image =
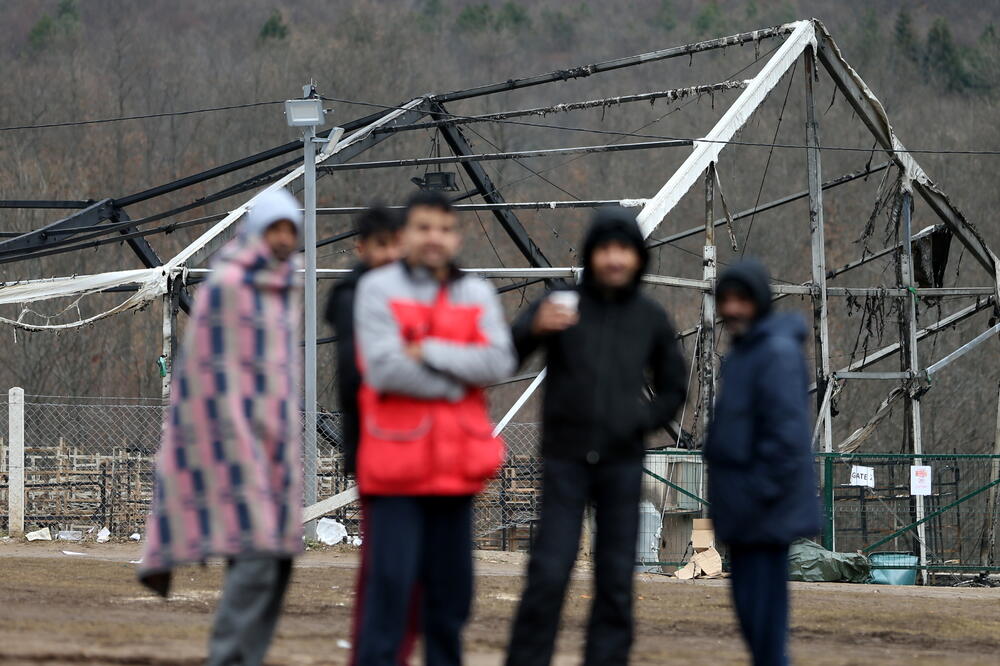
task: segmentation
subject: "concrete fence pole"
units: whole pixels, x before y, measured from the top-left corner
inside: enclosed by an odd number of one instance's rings
[[[9,439],[8,456],[8,530],[11,537],[21,537],[24,532],[24,514],[25,498],[24,487],[25,481],[24,458],[24,390],[19,387],[9,389],[8,404],[9,413],[8,418]]]

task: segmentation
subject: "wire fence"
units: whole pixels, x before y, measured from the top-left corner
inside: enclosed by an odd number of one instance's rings
[[[107,527],[114,537],[127,537],[142,530],[152,493],[154,456],[158,447],[164,410],[161,400],[100,399],[26,395],[24,409],[25,526],[28,530],[47,526],[55,530],[89,530],[92,526]],[[476,500],[475,529],[481,548],[526,549],[531,540],[531,526],[537,510],[541,473],[537,452],[538,428],[533,424],[510,423],[504,433],[509,449],[508,461],[499,475]],[[322,499],[348,489],[354,483],[345,473],[342,451],[340,414],[320,413],[317,420],[317,496]],[[5,395],[0,417],[0,530],[8,530],[8,407]],[[353,535],[361,530],[357,504],[339,510],[332,516],[344,523]]]
[[[824,540],[839,551],[861,551],[873,556],[875,567],[891,568],[924,551],[928,570],[1000,570],[998,495],[1000,488],[1000,455],[956,453],[920,455],[883,453],[831,454],[819,456],[818,465],[822,475],[826,513]]]
[[[818,454],[816,467],[824,509],[824,531],[816,537],[829,548],[844,552],[862,551],[875,558],[876,567],[902,566],[888,554],[899,553],[908,567],[923,549],[928,571],[1000,571],[1000,501],[1000,455],[939,453],[916,457],[907,453]],[[26,396],[24,406],[25,528],[84,529],[106,527],[118,538],[141,532],[152,493],[153,457],[158,446],[164,407],[160,401]],[[678,565],[690,557],[692,519],[706,515],[705,467],[696,450],[664,449],[648,452],[644,464],[637,557],[641,564],[652,569]],[[541,495],[542,466],[538,455],[539,425],[513,422],[503,431],[509,452],[505,466],[477,499],[474,530],[480,549],[527,550],[532,539]],[[318,417],[317,497],[330,497],[354,485],[343,470],[340,415],[323,413]],[[5,398],[0,413],[0,529],[8,530],[8,410]],[[360,534],[359,508],[355,502],[333,514],[353,534]],[[925,486],[917,489],[916,467],[926,471]]]

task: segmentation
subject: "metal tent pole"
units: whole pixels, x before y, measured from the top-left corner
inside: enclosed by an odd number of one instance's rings
[[[179,306],[180,286],[177,277],[168,277],[167,289],[162,298],[162,350],[159,362],[159,370],[161,377],[161,396],[165,402],[170,398],[170,389],[172,377],[173,364],[176,352],[176,330],[177,314]]]
[[[716,174],[715,163],[711,162],[705,172],[705,242],[703,250],[703,278],[711,286],[703,293],[699,347],[700,407],[700,429],[703,442],[707,435],[713,412],[715,396],[715,370],[714,366],[715,348],[715,330],[716,308],[714,289],[716,274],[716,250],[714,216],[714,201]]]
[[[832,427],[829,401],[824,400],[827,385],[830,380],[830,357],[826,275],[825,238],[820,140],[814,100],[815,54],[810,46],[803,55],[804,64],[806,107],[807,162],[809,193],[809,216],[811,240],[812,270],[812,296],[814,337],[816,349],[816,365],[815,372],[817,388],[818,410],[817,419],[822,420],[821,441],[822,450],[828,453],[832,451]]]
[[[304,309],[305,329],[304,376],[305,392],[304,415],[304,499],[306,507],[317,503],[317,290],[316,207],[316,145],[314,141],[316,134],[315,126],[306,126],[304,130],[304,206],[305,298]],[[316,524],[314,520],[305,524],[306,537],[313,540],[316,535]]]
[[[919,371],[917,312],[917,296],[911,292],[905,297],[906,303],[903,311],[900,316],[901,340],[903,354],[901,358],[901,369],[910,372],[914,377]],[[920,398],[908,392],[905,398],[905,415],[912,452],[918,456],[923,453]],[[925,503],[923,495],[914,496],[915,517],[918,524],[917,537],[922,579],[923,584],[927,585],[927,568],[926,525],[922,522],[925,515]],[[912,242],[903,242],[899,253],[897,266],[899,286],[909,290],[914,288]],[[902,238],[910,239],[912,235],[911,226],[911,217],[913,205],[912,191],[906,190],[902,194],[900,216]],[[913,465],[923,465],[922,459],[918,457],[913,460]]]

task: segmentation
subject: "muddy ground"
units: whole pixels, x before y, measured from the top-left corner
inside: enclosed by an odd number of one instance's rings
[[[185,568],[176,579],[176,595],[168,602],[153,597],[135,583],[133,561],[140,555],[137,544],[0,543],[0,664],[123,664],[200,665],[223,567]],[[909,588],[827,584],[794,584],[792,651],[798,665],[1000,664],[1000,589]],[[633,654],[633,664],[743,664],[747,662],[732,617],[725,580],[684,582],[644,573],[637,584],[637,640]],[[297,564],[284,616],[268,664],[345,664],[348,653],[342,641],[348,640],[357,554],[327,549],[308,553]],[[469,666],[499,664],[520,588],[523,560],[518,554],[478,553],[475,612],[465,637]],[[556,664],[578,664],[589,597],[589,575],[585,569],[575,576],[567,603]],[[64,549],[84,554],[66,556]]]

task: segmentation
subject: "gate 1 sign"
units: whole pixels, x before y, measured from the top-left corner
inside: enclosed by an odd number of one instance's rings
[[[918,496],[926,496],[931,495],[931,488],[932,470],[931,466],[911,466],[911,495]]]
[[[851,469],[850,482],[850,486],[860,486],[874,488],[875,482],[874,468],[870,467],[854,465]]]

